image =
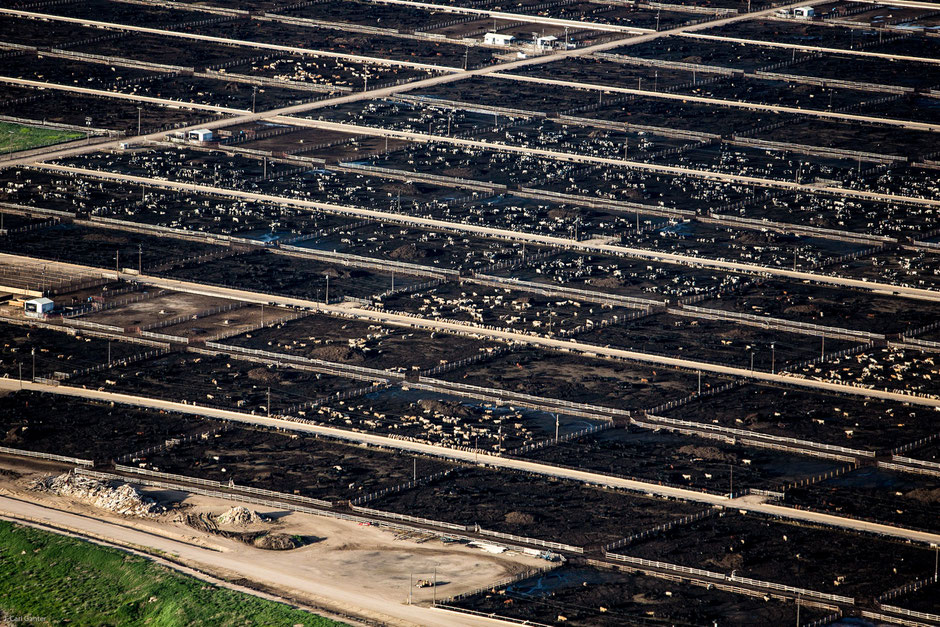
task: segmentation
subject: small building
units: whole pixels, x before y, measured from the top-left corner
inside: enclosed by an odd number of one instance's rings
[[[813,18],[815,15],[815,8],[808,6],[804,6],[800,7],[797,7],[792,10],[792,14],[796,17],[803,18]]]
[[[536,43],[537,47],[543,50],[553,49],[558,46],[558,38],[554,36],[545,36],[536,38]]]
[[[497,33],[486,33],[484,36],[484,44],[491,45],[508,46],[515,41],[515,37],[510,35],[505,35]]]
[[[213,137],[213,131],[206,129],[196,129],[188,132],[188,139],[192,141],[203,142],[208,142],[212,141]]]
[[[54,302],[48,298],[43,297],[27,300],[24,304],[24,313],[26,317],[35,318],[42,318],[53,311],[54,307]]]

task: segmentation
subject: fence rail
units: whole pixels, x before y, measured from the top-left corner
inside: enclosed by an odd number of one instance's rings
[[[322,368],[332,372],[341,372],[359,376],[355,378],[379,381],[384,381],[390,378],[403,379],[403,375],[388,371],[316,359],[293,355],[243,347],[231,344],[223,344],[218,342],[209,341],[205,343],[206,348],[227,353],[236,353],[249,356],[255,356],[277,361],[287,364],[293,363]]]
[[[787,332],[844,339],[881,340],[885,339],[885,335],[862,331],[826,326],[783,319],[694,306],[684,304],[677,308],[670,308],[667,313],[681,316],[740,322],[747,325]]]
[[[522,455],[526,453],[582,438],[606,430],[612,429],[615,425],[611,422],[603,422],[603,423],[592,425],[576,431],[562,435],[557,438],[548,438],[522,446],[507,452],[508,455]]]
[[[880,605],[882,610],[911,617],[930,621],[934,624],[940,623],[940,614],[929,613],[911,610],[891,605]]]
[[[541,409],[550,413],[563,413],[609,420],[614,416],[629,418],[631,414],[629,411],[545,397],[541,397],[494,388],[488,388],[420,376],[417,383],[426,385],[431,389],[453,393],[470,393],[474,397],[482,397],[494,399],[505,402],[516,403],[523,406],[530,406]]]
[[[113,333],[124,333],[124,328],[111,325],[107,325],[78,319],[63,319],[62,321],[65,325]]]
[[[757,438],[784,443],[788,443],[807,448],[813,448],[843,453],[853,456],[871,458],[876,456],[875,452],[849,448],[836,445],[832,445],[794,438],[750,431],[706,423],[695,422],[669,418],[648,413],[646,418],[655,423],[662,423],[661,426],[672,425],[697,429],[704,431],[710,431],[752,439]]]
[[[878,461],[876,465],[880,468],[912,474],[918,474],[927,476],[940,477],[940,470],[893,463],[892,462]]]
[[[82,466],[93,467],[94,461],[72,457],[13,448],[10,447],[0,446],[0,453],[15,455],[68,463]]]
[[[352,505],[361,505],[380,498],[385,495],[404,491],[430,483],[449,476],[460,469],[458,468],[452,468],[399,484],[353,499],[348,502]]]
[[[864,618],[868,618],[884,622],[885,624],[896,625],[902,625],[905,627],[933,627],[931,624],[903,618],[869,610],[860,610],[859,615]]]
[[[226,483],[194,477],[161,472],[137,467],[115,464],[116,471],[174,481],[249,493],[304,503],[321,507],[333,507],[333,503],[325,500],[284,493],[248,486],[235,485],[234,483]]]
[[[173,447],[189,442],[201,439],[205,439],[232,429],[232,425],[228,421],[209,431],[196,432],[183,436],[165,440],[164,443],[156,445],[140,450],[125,454],[114,459],[114,463],[121,463],[141,459],[148,455],[167,450]]]
[[[476,530],[480,534],[525,544],[529,544],[542,547],[579,554],[584,554],[584,548],[561,543],[543,540],[484,529],[477,527]]]
[[[798,595],[851,605],[855,604],[855,598],[840,595],[836,595],[808,589],[784,585],[773,582],[731,575],[673,564],[608,552],[604,552],[605,559],[628,563],[636,565],[682,573],[713,579],[724,580],[759,588],[775,590]]]
[[[354,511],[392,519],[421,524],[436,527],[458,531],[472,531],[476,529],[476,525],[462,525],[441,521],[374,509],[357,505],[350,504],[350,508]]]
[[[918,590],[926,586],[937,582],[937,576],[930,576],[892,589],[876,597],[875,601],[880,605],[885,601],[905,595]]]
[[[712,508],[695,514],[689,515],[680,519],[661,524],[643,531],[626,537],[601,547],[604,552],[609,552],[632,543],[637,540],[645,538],[671,529],[675,527],[687,525],[697,521],[717,515],[721,511],[717,508]]]
[[[558,565],[549,565],[544,567],[530,570],[514,575],[485,586],[466,592],[461,593],[443,600],[438,603],[450,603],[479,594],[483,592],[494,590],[506,587],[521,580],[527,579],[552,570],[558,567]]]
[[[289,253],[295,256],[324,260],[341,263],[347,266],[374,269],[389,272],[399,271],[402,275],[425,276],[439,278],[455,278],[459,276],[459,271],[394,261],[361,256],[345,253],[326,251],[288,245],[280,245],[274,252]]]
[[[490,286],[534,293],[546,296],[565,297],[614,307],[645,308],[665,306],[667,302],[648,299],[610,294],[606,295],[598,292],[521,280],[518,279],[475,273],[472,279],[462,279],[465,281]]]

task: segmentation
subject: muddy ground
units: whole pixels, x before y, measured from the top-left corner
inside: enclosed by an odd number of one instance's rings
[[[347,401],[331,403],[317,409],[303,412],[305,418],[346,429],[384,434],[445,446],[496,453],[510,452],[519,447],[548,440],[554,436],[557,419],[559,436],[597,426],[598,421],[505,403],[484,402],[469,398],[412,388],[408,383],[379,392],[375,392]]]
[[[248,486],[331,501],[343,501],[364,496],[422,477],[458,467],[443,461],[365,446],[355,446],[331,440],[264,429],[238,427],[211,437],[181,444],[159,453],[147,455],[133,463],[145,463],[148,469],[223,482],[234,481],[237,486]]]
[[[889,471],[870,467],[865,467],[842,476],[829,479],[818,484],[793,489],[787,492],[785,503],[819,511],[933,532],[940,530],[936,515],[937,508],[940,504],[940,478],[923,475]]]
[[[788,364],[818,357],[823,349],[821,337],[785,332],[738,324],[732,321],[709,320],[692,317],[658,314],[582,334],[578,339],[588,343],[689,359],[769,372],[779,370]],[[858,342],[827,338],[825,350],[829,353],[857,346]]]
[[[267,414],[268,389],[270,389],[270,413],[284,413],[295,406],[305,404],[347,388],[360,387],[366,383],[335,376],[283,367],[276,367],[218,356],[173,353],[156,359],[73,378],[72,384],[101,387],[109,391],[140,395],[262,414]]]
[[[327,300],[333,301],[342,297],[367,298],[391,288],[391,274],[347,266],[343,264],[274,254],[268,251],[260,250],[248,254],[172,270],[167,274],[174,278],[256,291],[294,296],[323,302]],[[400,286],[424,281],[428,278],[395,274],[395,284]]]
[[[468,525],[478,524],[485,529],[579,546],[604,544],[668,521],[704,510],[701,505],[655,498],[502,470],[470,470],[418,489],[389,495],[374,502],[371,506],[378,509]]]
[[[433,368],[445,362],[458,361],[496,348],[498,344],[461,336],[440,334],[332,317],[320,314],[313,314],[284,324],[255,331],[226,340],[231,344],[308,358],[352,364],[371,368],[405,370]]]
[[[662,620],[664,624],[709,625],[715,621],[723,625],[749,626],[761,622],[768,624],[792,624],[797,612],[795,603],[771,601],[696,586],[686,583],[669,581],[624,570],[610,570],[578,565],[571,565],[520,581],[496,592],[487,591],[456,602],[457,606],[520,620],[534,621],[540,624],[554,624],[563,616],[567,623],[593,627],[614,627],[626,624],[646,624]],[[826,611],[804,607],[800,607],[800,616],[808,619],[825,617]]]
[[[770,519],[755,515],[729,514],[699,520],[687,527],[678,527],[650,539],[618,550],[624,554],[697,568],[836,594],[866,599],[932,573],[934,555],[927,548],[873,536]]]
[[[940,320],[940,306],[928,301],[916,300],[899,300],[848,288],[839,288],[776,280],[768,280],[754,285],[736,294],[724,295],[720,298],[705,301],[700,306],[756,315],[763,315],[814,324],[867,331],[884,334],[895,334],[919,328]]]
[[[22,254],[53,260],[112,269],[117,267],[137,269],[140,264],[145,268],[155,265],[223,250],[221,246],[112,229],[94,228],[63,223],[45,229],[19,234],[14,238],[0,238],[0,250],[13,254]]]
[[[840,463],[763,449],[729,445],[720,441],[627,426],[526,453],[527,457],[548,463],[593,470],[599,472],[723,494],[753,487],[766,490],[779,490],[793,480],[838,469]]]
[[[818,393],[774,386],[751,385],[694,401],[665,413],[672,418],[717,424],[721,426],[825,443],[861,450],[882,451],[909,443],[936,432],[935,412],[930,408],[913,406],[895,402]]]
[[[162,444],[168,439],[209,431],[221,424],[214,421],[160,411],[150,411],[109,403],[79,400],[67,397],[17,391],[0,396],[0,422],[3,434],[1,446],[105,462],[119,456]]]
[[[683,398],[697,391],[698,379],[696,374],[677,371],[669,368],[609,360],[578,357],[566,353],[530,350],[523,350],[439,376],[444,379],[477,386],[493,387],[542,396],[627,410],[647,409],[662,403]],[[719,378],[702,374],[703,391],[722,382]]]
[[[55,372],[68,373],[108,363],[109,345],[112,362],[154,350],[149,346],[85,336],[79,331],[74,337],[65,328],[61,331],[3,323],[0,328],[0,373],[14,379],[21,375],[28,381],[33,375],[33,364],[35,355],[35,377],[52,378]]]

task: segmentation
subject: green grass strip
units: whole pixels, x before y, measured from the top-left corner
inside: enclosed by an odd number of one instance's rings
[[[218,626],[299,625],[318,627],[336,627],[341,623],[275,602],[213,585],[180,573],[141,557],[81,540],[0,520],[0,610],[16,624],[55,624],[88,625]]]

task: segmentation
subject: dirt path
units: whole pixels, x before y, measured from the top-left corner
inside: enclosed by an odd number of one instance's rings
[[[291,513],[282,517],[281,513],[261,512],[278,515],[277,532],[315,535],[321,541],[287,552],[267,551],[169,522],[169,517],[153,520],[128,519],[98,511],[69,500],[0,488],[0,515],[50,526],[102,541],[163,552],[201,572],[225,579],[248,579],[287,597],[335,612],[391,625],[467,626],[493,623],[476,618],[451,615],[418,604],[430,601],[432,593],[426,589],[413,589],[413,605],[407,605],[411,579],[430,578],[436,566],[440,595],[450,595],[489,584],[513,573],[544,565],[542,561],[517,555],[498,557],[461,546],[444,548],[436,542],[423,544],[408,540],[397,540],[392,532],[350,522]],[[194,510],[219,514],[232,504],[203,497],[187,497],[184,502]]]

